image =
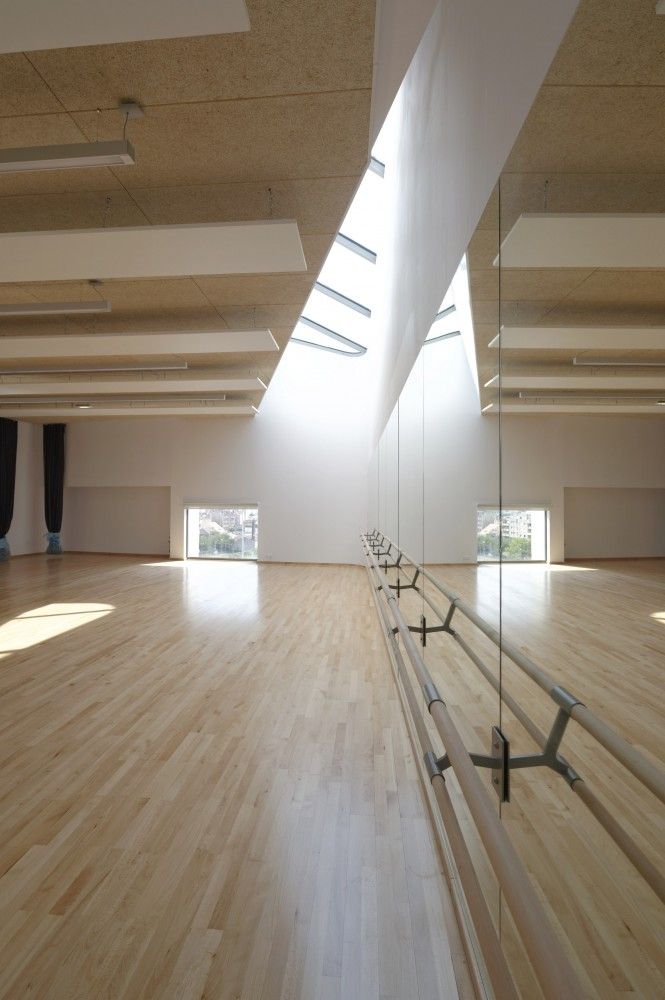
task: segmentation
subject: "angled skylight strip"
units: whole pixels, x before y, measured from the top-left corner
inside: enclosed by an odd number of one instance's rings
[[[428,336],[425,341],[425,344],[430,344],[436,342],[461,336],[461,330],[454,330],[456,331],[447,332],[439,335],[433,336]]]
[[[307,339],[293,336],[291,340],[301,344],[334,353],[350,356],[360,356],[366,353],[366,347],[339,333],[303,315],[300,319],[299,323],[322,335],[341,344],[350,349],[344,350]]]
[[[377,258],[377,254],[362,244],[340,232],[336,235],[335,242],[338,244],[370,262],[375,265]]]
[[[371,310],[367,307],[336,290],[318,281],[314,285],[316,290],[368,318],[371,318]]]

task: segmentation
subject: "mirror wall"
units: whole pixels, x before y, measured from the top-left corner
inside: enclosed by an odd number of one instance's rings
[[[608,53],[603,94],[573,87],[576,21],[525,123],[377,447],[372,469],[377,527],[395,543],[403,558],[388,574],[408,623],[421,628],[419,648],[469,750],[490,755],[492,726],[509,740],[511,757],[537,754],[550,732],[559,710],[542,678],[563,686],[651,764],[663,764],[661,674],[665,653],[665,244],[665,153],[652,144],[644,122],[654,118],[648,93],[636,95],[620,81],[622,62]],[[572,717],[557,749],[577,776],[573,782],[543,766],[510,769],[509,801],[499,801],[488,769],[479,772],[589,997],[659,996],[665,960],[663,908],[643,870],[662,867],[662,809],[654,794]],[[445,778],[521,995],[541,995],[453,774]],[[630,861],[606,827],[618,823],[637,852]],[[616,130],[610,108],[637,102]],[[451,632],[428,631],[440,625],[457,594]],[[415,566],[422,567],[415,589],[410,587]],[[623,51],[619,35],[607,44]]]

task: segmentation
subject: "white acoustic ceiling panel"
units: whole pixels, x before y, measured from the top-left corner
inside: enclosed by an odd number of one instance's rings
[[[660,415],[665,416],[665,406],[661,406],[652,401],[623,403],[603,402],[595,403],[591,402],[587,403],[567,402],[563,403],[549,402],[545,400],[541,403],[531,403],[523,404],[502,402],[501,407],[488,411],[488,415],[511,414],[539,414],[570,413],[594,415]]]
[[[246,331],[228,331],[175,333],[80,335],[7,337],[0,338],[0,356],[3,360],[42,359],[125,357],[176,356],[210,355],[220,353],[278,351],[278,346],[269,330],[250,330]]]
[[[665,268],[665,214],[581,214],[524,214],[520,216],[503,242],[501,248],[500,263],[503,268]]]
[[[75,406],[34,405],[0,407],[0,417],[12,419],[56,420],[64,423],[75,418],[108,417],[122,418],[127,417],[200,416],[216,417],[223,416],[242,416],[253,417],[256,413],[256,409],[250,402],[206,404],[201,403],[183,404],[137,404],[125,405],[109,403],[94,404],[89,408],[79,408]]]
[[[501,390],[513,389],[536,390],[613,390],[665,391],[665,375],[594,375],[590,376],[578,375],[544,375],[503,375],[501,379]]]
[[[65,281],[69,280],[168,277],[194,275],[250,274],[307,271],[297,223],[293,221],[267,221],[263,222],[194,224],[55,231],[0,233],[0,282]]]
[[[3,53],[104,44],[166,38],[242,32],[250,29],[248,13],[244,0],[139,0],[58,0],[0,0],[0,49]]]
[[[61,379],[50,381],[30,381],[10,380],[5,376],[0,378],[0,397],[35,396],[43,397],[56,396],[69,396],[84,397],[98,395],[124,395],[154,393],[188,394],[236,391],[264,391],[266,386],[258,377],[224,378],[152,378],[120,379]]]
[[[522,350],[569,350],[573,351],[592,350],[596,352],[609,351],[641,351],[656,350],[665,351],[665,328],[644,327],[555,327],[513,326],[502,328],[501,334],[493,339],[488,346],[495,348]]]

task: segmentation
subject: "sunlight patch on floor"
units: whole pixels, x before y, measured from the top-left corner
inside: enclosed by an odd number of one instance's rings
[[[54,603],[27,611],[0,626],[0,655],[5,655],[9,653],[28,648],[104,617],[114,610],[114,606],[106,604],[77,603]]]

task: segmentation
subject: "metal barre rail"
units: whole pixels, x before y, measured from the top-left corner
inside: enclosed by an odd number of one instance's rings
[[[661,771],[574,696],[568,696],[572,698],[569,715],[576,721],[658,798],[665,803],[665,774]],[[552,677],[512,643],[499,635],[498,630],[484,621],[460,596],[446,587],[423,567],[415,562],[384,535],[380,535],[381,544],[388,542],[390,548],[401,554],[401,558],[414,568],[449,600],[454,609],[458,610],[483,632],[491,641],[537,684],[559,705],[561,688]]]
[[[428,703],[428,709],[444,745],[475,824],[545,997],[560,1000],[571,1000],[582,995],[580,985],[561,943],[554,932],[514,847],[479,777],[474,764],[418,651],[408,626],[399,609],[397,599],[376,559],[370,538],[363,536],[363,544],[369,570],[377,580],[378,588],[384,595],[396,627],[387,634],[399,634],[406,653]],[[425,754],[428,772],[433,785],[443,784],[445,780],[435,755]]]
[[[665,903],[665,877],[606,808],[584,780],[557,751],[568,718],[574,719],[654,794],[665,802],[665,776],[641,754],[567,691],[513,644],[500,637],[498,631],[488,624],[453,591],[448,588],[417,563],[379,531],[366,539],[371,548],[388,544],[388,549],[380,554],[389,556],[393,549],[397,555],[391,566],[404,573],[403,560],[415,570],[413,581],[406,586],[420,594],[442,624],[441,630],[449,633],[497,692],[521,724],[543,751],[539,757],[515,758],[512,766],[535,766],[539,764],[551,767],[563,776],[578,798],[582,801],[661,900]],[[552,698],[559,710],[549,737],[541,731],[515,699],[509,693],[501,691],[498,679],[463,638],[450,625],[456,609],[466,617]],[[451,602],[445,614],[416,583],[420,574]],[[556,744],[550,743],[553,734],[559,737]]]

